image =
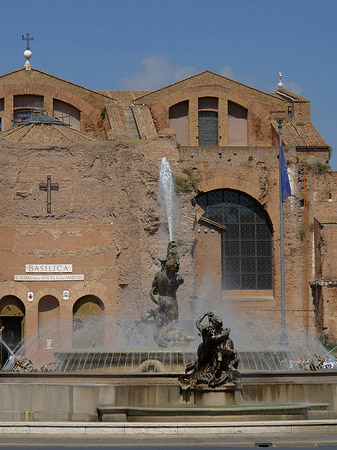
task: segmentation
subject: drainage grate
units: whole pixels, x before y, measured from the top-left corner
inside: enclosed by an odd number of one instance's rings
[[[255,447],[273,447],[273,443],[255,443]]]

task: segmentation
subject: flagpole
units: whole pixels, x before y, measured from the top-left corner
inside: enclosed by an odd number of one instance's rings
[[[287,345],[288,343],[286,327],[286,320],[285,297],[285,269],[284,246],[284,235],[283,204],[282,181],[282,160],[281,156],[282,148],[282,126],[284,119],[282,118],[277,118],[276,120],[278,124],[279,138],[279,199],[280,221],[280,261],[281,301],[281,330],[280,343],[283,345]]]

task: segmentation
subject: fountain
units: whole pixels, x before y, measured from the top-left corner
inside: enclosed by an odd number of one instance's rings
[[[324,348],[297,327],[288,323],[288,347],[279,345],[280,328],[265,312],[261,318],[260,334],[255,322],[250,328],[250,315],[231,316],[229,311],[223,311],[223,303],[215,304],[211,295],[199,296],[202,310],[196,311],[192,321],[179,317],[177,291],[184,281],[179,272],[178,246],[174,239],[174,194],[172,173],[168,161],[163,157],[160,172],[160,201],[165,214],[169,237],[166,256],[160,259],[161,269],[155,274],[149,296],[155,307],[144,312],[140,320],[119,322],[109,317],[88,319],[86,324],[76,323],[71,331],[61,323],[50,323],[35,336],[28,340],[13,352],[0,373],[2,379],[11,384],[15,376],[25,377],[25,389],[32,389],[37,380],[42,384],[46,398],[53,397],[57,406],[62,398],[63,406],[51,413],[49,403],[40,399],[39,410],[34,409],[34,398],[29,406],[17,406],[15,411],[6,411],[5,417],[0,406],[0,415],[4,420],[16,417],[20,410],[35,410],[34,420],[97,420],[108,414],[114,419],[122,416],[126,420],[171,420],[179,416],[186,420],[219,419],[224,420],[239,416],[244,420],[263,414],[265,420],[280,417],[308,418],[318,411],[321,416],[331,417],[337,409],[334,398],[335,380],[327,386],[326,380],[334,374],[329,370],[316,371],[325,368],[323,362],[329,358]],[[40,372],[13,374],[25,355]],[[197,351],[194,321],[197,316],[197,329],[203,340]],[[231,325],[236,351],[229,335],[227,324]],[[26,400],[18,394],[17,405]],[[314,382],[310,377],[314,369],[316,376]],[[219,317],[226,317],[225,326]],[[309,361],[308,354],[316,356]],[[216,313],[203,313],[207,309]],[[55,382],[58,394],[55,399]]]

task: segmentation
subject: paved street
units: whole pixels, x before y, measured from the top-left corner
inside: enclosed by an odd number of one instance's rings
[[[132,450],[142,448],[148,448],[152,450],[159,449],[184,449],[191,447],[195,450],[203,450],[207,448],[239,449],[264,448],[272,445],[274,447],[281,447],[285,449],[304,448],[308,449],[312,448],[324,450],[335,450],[337,445],[337,438],[336,434],[330,434],[284,435],[278,434],[277,436],[267,435],[250,435],[246,434],[237,436],[211,436],[207,435],[200,437],[187,436],[183,437],[159,436],[161,437],[127,436],[91,437],[76,436],[64,437],[50,435],[37,437],[36,436],[18,435],[10,434],[12,435],[0,435],[0,449],[22,450],[23,446],[26,449],[46,449],[50,450],[55,449],[69,449],[74,450],[88,448],[91,450],[98,449],[125,449]]]

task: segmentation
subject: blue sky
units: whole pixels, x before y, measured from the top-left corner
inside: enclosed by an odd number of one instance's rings
[[[275,92],[278,80],[278,72],[282,72],[284,87],[311,100],[312,121],[327,142],[334,150],[331,162],[332,169],[337,170],[337,98],[336,89],[337,67],[337,29],[336,25],[337,0],[172,0],[168,1],[158,0],[58,0],[53,2],[45,0],[15,1],[3,1],[1,7],[1,73],[6,73],[22,67],[25,61],[23,54],[25,43],[21,39],[22,34],[30,33],[35,39],[31,44],[33,67],[92,89],[155,89],[190,75],[208,69],[267,92]]]

